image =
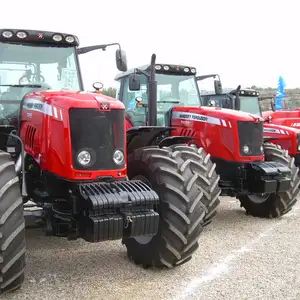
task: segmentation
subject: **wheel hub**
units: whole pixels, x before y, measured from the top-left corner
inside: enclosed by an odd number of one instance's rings
[[[256,195],[248,195],[249,199],[253,202],[259,204],[264,203],[268,199],[270,195],[269,193],[264,193],[266,194]]]

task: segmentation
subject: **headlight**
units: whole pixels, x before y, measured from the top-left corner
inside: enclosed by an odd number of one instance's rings
[[[91,153],[86,150],[85,150],[78,152],[77,159],[78,163],[82,165],[82,166],[86,166],[87,165],[91,162],[92,158],[92,157]]]
[[[260,149],[263,154],[264,150],[263,146],[260,147],[260,148]]]
[[[300,153],[300,143],[297,148]]]
[[[114,162],[118,165],[121,165],[124,161],[124,155],[122,151],[120,150],[116,150],[113,154],[113,158]]]
[[[247,145],[245,145],[242,147],[242,151],[246,154],[248,154],[250,149],[249,148]]]

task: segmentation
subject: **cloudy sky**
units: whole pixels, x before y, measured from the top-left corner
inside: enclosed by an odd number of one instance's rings
[[[86,0],[82,1],[60,0],[43,1],[31,0],[24,1],[10,0],[8,6],[15,9],[13,14],[1,12],[1,27],[48,30],[76,34],[79,38],[82,46],[118,42],[127,53],[128,67],[135,67],[149,62],[152,53],[156,53],[158,62],[190,65],[196,67],[199,74],[216,72],[220,74],[224,87],[246,86],[257,85],[267,87],[276,85],[279,74],[283,76],[287,84],[287,88],[300,87],[300,5],[297,0],[274,1],[216,0],[211,1],[197,0],[154,0],[150,1],[126,0],[112,0],[106,1]],[[85,88],[90,89],[93,81],[102,81],[106,87],[114,84],[113,78],[118,71],[115,65],[115,48],[108,48],[106,52],[98,51],[85,54],[81,59]],[[208,88],[212,82],[208,82],[204,87]]]

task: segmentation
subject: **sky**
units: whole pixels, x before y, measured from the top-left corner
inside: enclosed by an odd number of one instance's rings
[[[197,0],[154,0],[150,1],[126,0],[112,0],[106,1],[86,0],[82,1],[58,0],[45,1],[29,0],[25,1],[9,0],[10,7],[15,7],[13,16],[9,13],[1,13],[1,28],[33,29],[63,32],[77,35],[80,41],[80,46],[85,46],[118,42],[127,54],[128,68],[136,67],[150,62],[151,54],[156,53],[158,63],[180,64],[197,67],[197,74],[219,73],[224,87],[235,87],[240,84],[244,87],[255,85],[262,87],[276,87],[279,75],[283,75],[288,88],[300,87],[300,3],[296,0],[274,1],[216,0],[211,1]],[[114,78],[118,72],[115,62],[115,47],[110,47],[104,52],[100,50],[84,54],[80,59],[81,66],[86,90],[92,90],[92,82],[101,81],[105,87],[114,86]],[[213,87],[213,81],[208,81],[201,87],[209,89]]]

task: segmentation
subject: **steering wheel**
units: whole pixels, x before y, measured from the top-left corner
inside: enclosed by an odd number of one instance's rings
[[[19,82],[20,85],[27,84],[33,83],[31,82],[33,81],[37,81],[36,78],[37,80],[37,76],[35,75],[33,75],[32,81],[29,79],[27,75],[22,75],[24,76],[20,77]],[[40,76],[40,82],[45,82],[45,78],[41,75]],[[24,83],[23,81],[25,81],[23,80],[28,81]]]
[[[172,99],[174,99],[172,96],[168,95],[163,97],[160,99],[161,100],[156,102],[160,103],[158,102],[163,102],[164,99],[169,99],[167,98]],[[179,100],[178,103],[180,102],[180,99],[177,100]]]

